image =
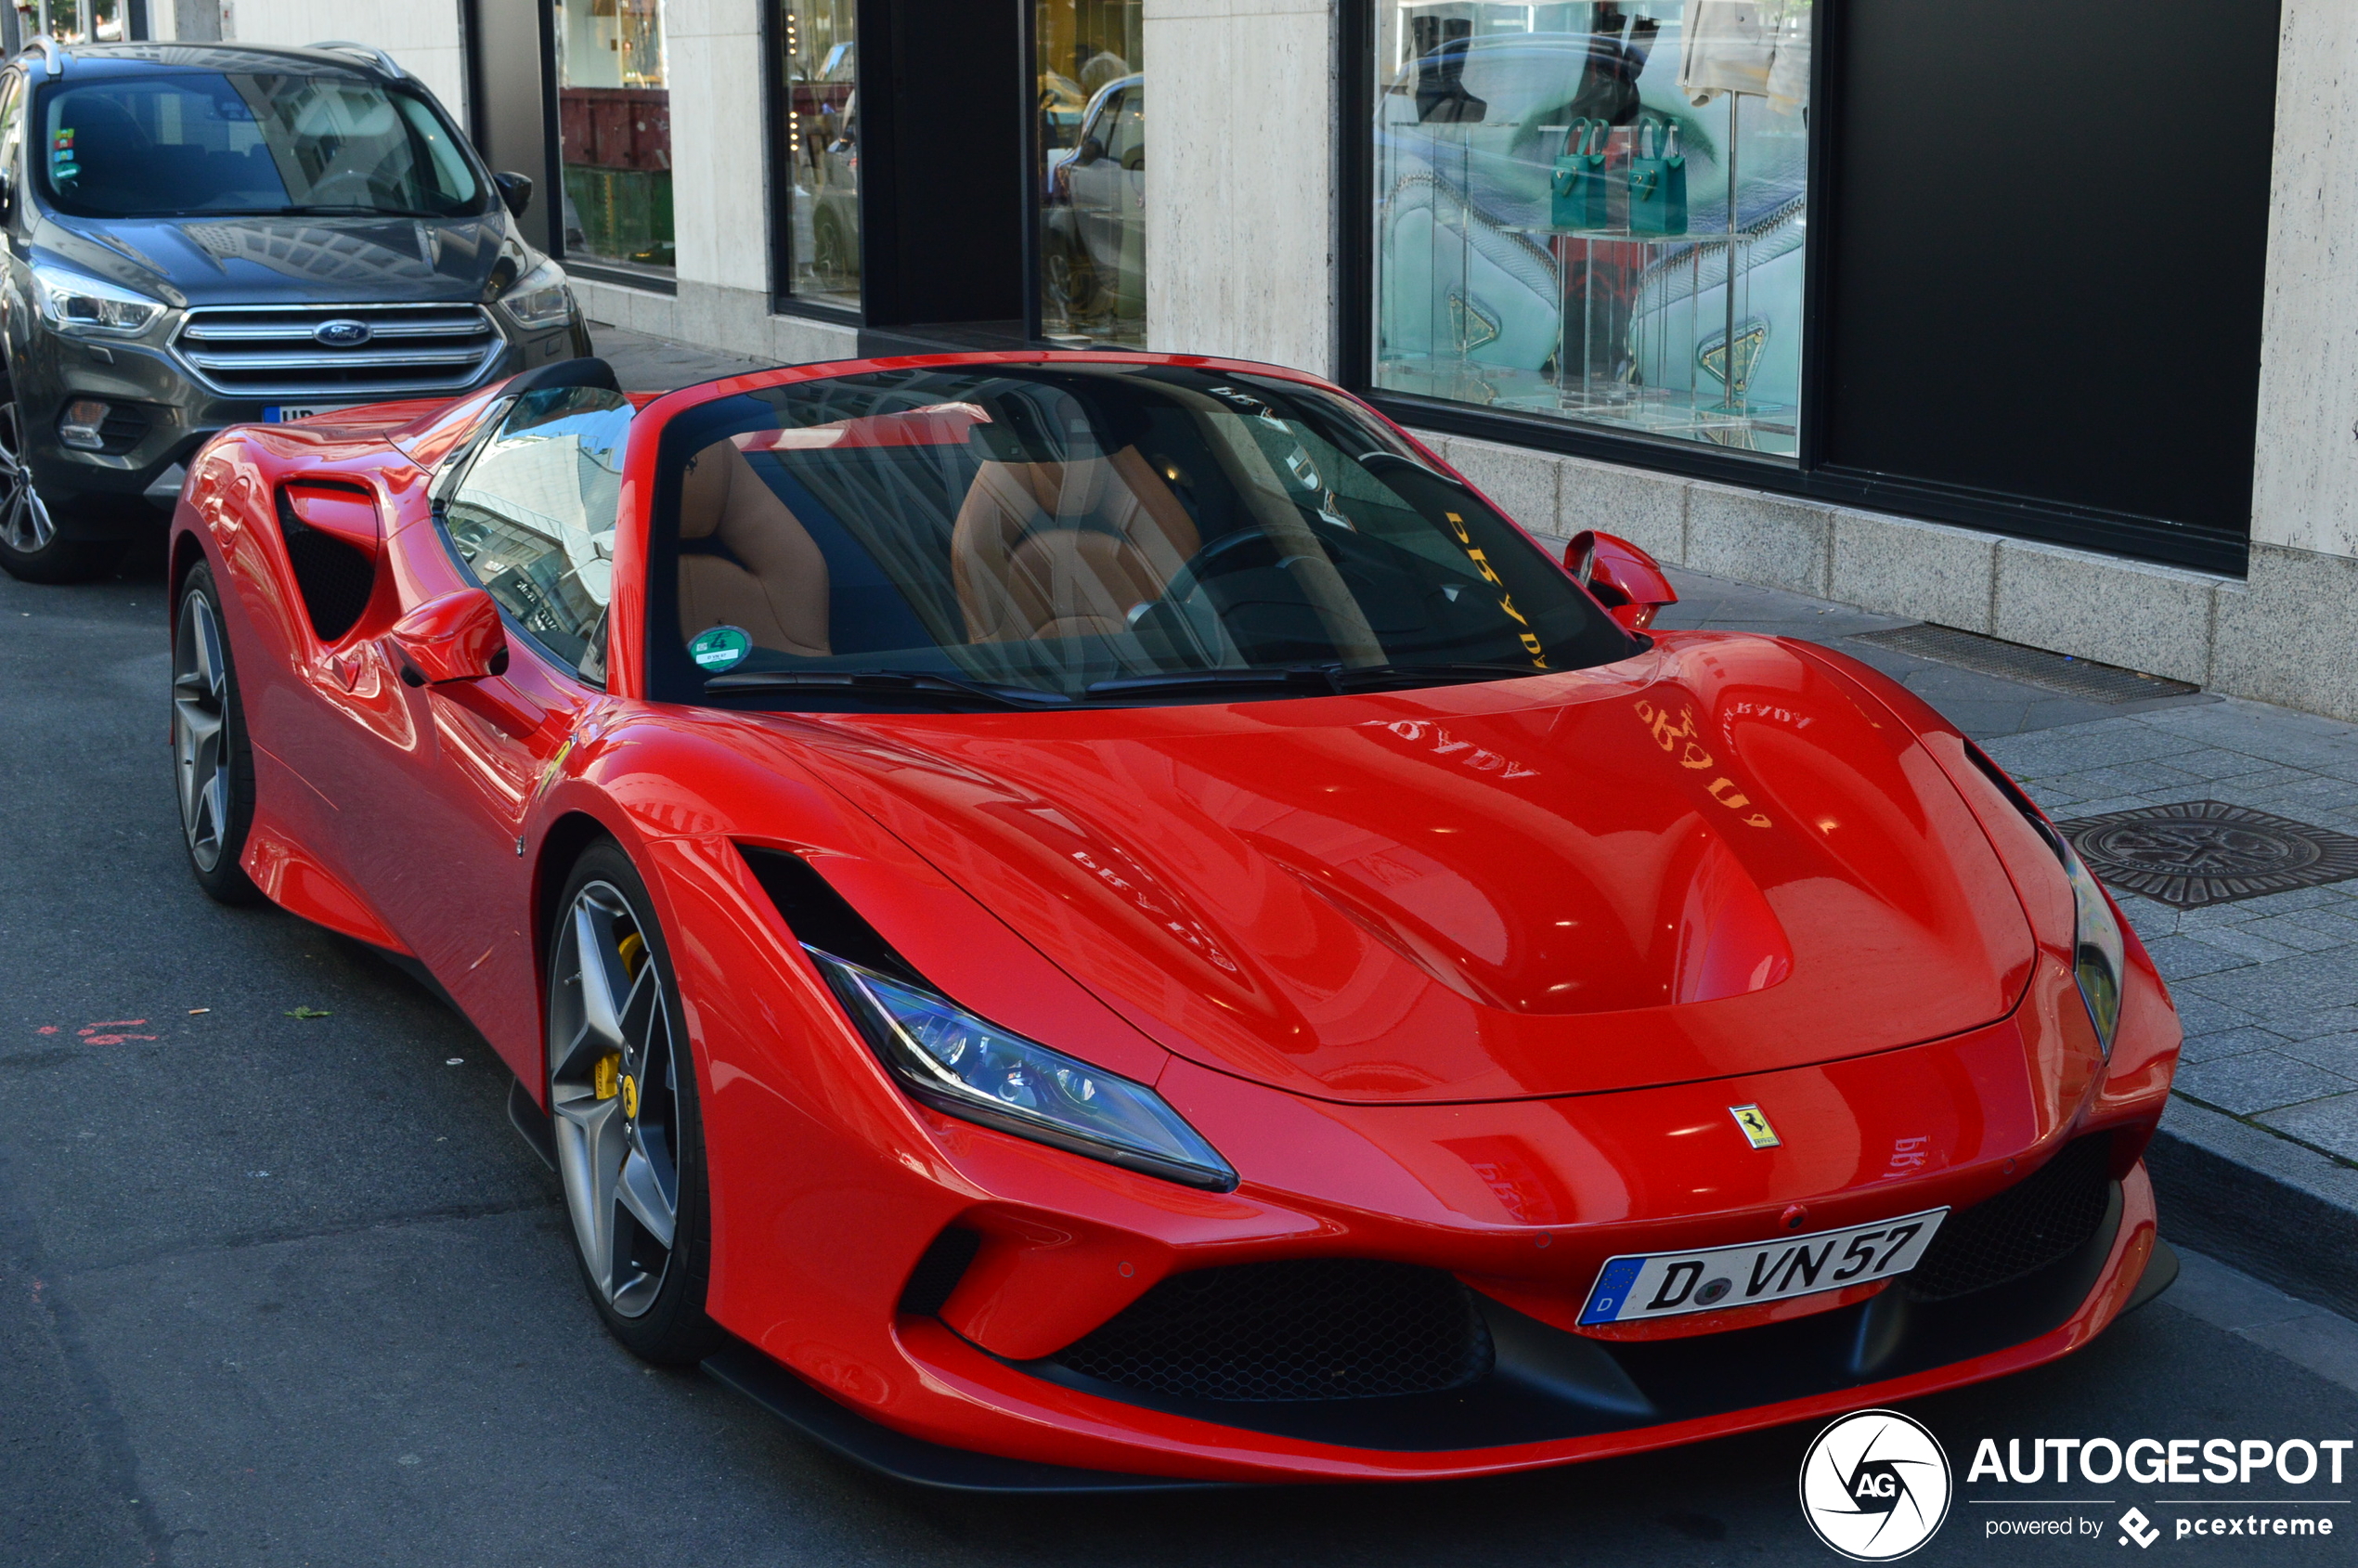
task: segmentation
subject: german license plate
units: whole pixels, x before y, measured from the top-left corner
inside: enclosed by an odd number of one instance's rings
[[[325,404],[321,405],[280,405],[266,406],[262,412],[265,422],[284,422],[338,411],[356,405]]]
[[[1856,1227],[1697,1251],[1615,1257],[1605,1263],[1579,1321],[1584,1325],[1623,1322],[1756,1304],[1891,1278],[1915,1267],[1949,1211],[1941,1208]]]

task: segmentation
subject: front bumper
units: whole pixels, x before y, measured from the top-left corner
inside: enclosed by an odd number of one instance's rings
[[[748,949],[723,995],[681,978],[706,1065],[716,1236],[710,1309],[720,1325],[860,1419],[924,1443],[1071,1470],[1216,1483],[1471,1476],[1660,1447],[1997,1377],[2065,1354],[2099,1332],[2131,1302],[2157,1243],[2151,1189],[2138,1158],[2164,1104],[2181,1033],[2158,979],[2138,956],[2110,1061],[2100,1053],[2067,970],[2043,957],[2013,1017],[1952,1039],[1773,1074],[1569,1098],[1477,1105],[1343,1106],[1290,1095],[1174,1059],[1155,1085],[1242,1173],[1236,1193],[1208,1194],[1107,1167],[909,1106],[860,1050],[781,1052],[771,1043],[849,1028],[817,1001],[807,1017],[785,1019]],[[1485,1382],[1408,1398],[1190,1404],[1067,1376],[1056,1358],[1172,1275],[1302,1258],[1381,1260],[1443,1273],[1471,1289],[1499,1354]],[[2094,1134],[2108,1138],[2108,1212],[2067,1255],[1958,1302],[1926,1306],[1887,1290],[1736,1309],[1626,1332],[1579,1328],[1579,1307],[1608,1257],[1752,1242],[1790,1230],[1827,1231],[1944,1205],[1961,1212],[2028,1180],[2065,1147]],[[917,1289],[945,1231],[979,1238],[954,1281]],[[1785,1140],[1774,1152],[1750,1149],[1728,1114],[1743,1104],[1766,1105]],[[720,906],[672,912],[680,927],[710,930],[729,924]]]
[[[255,399],[224,395],[195,380],[172,352],[138,343],[89,343],[43,329],[11,358],[10,371],[35,481],[63,536],[79,538],[129,538],[163,521],[177,492],[173,474],[211,437],[231,424],[261,421],[271,406],[298,401],[288,396]],[[504,344],[486,369],[464,388],[430,395],[458,399],[499,380],[541,364],[588,352],[586,331],[576,322],[525,334],[494,313]],[[104,400],[142,428],[136,435],[99,452],[65,447],[58,435],[59,412],[75,398]],[[339,398],[322,395],[316,402],[385,401],[387,397]]]

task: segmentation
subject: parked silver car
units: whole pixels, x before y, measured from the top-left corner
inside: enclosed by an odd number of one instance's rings
[[[62,45],[39,39],[0,72],[0,222],[9,240],[0,289],[6,381],[0,391],[0,565],[20,578],[58,582],[108,572],[131,541],[160,538],[189,454],[221,427],[390,399],[455,396],[528,367],[590,353],[588,335],[563,269],[525,243],[513,218],[531,199],[528,178],[489,173],[432,95],[383,53],[349,45],[288,48],[196,44]]]

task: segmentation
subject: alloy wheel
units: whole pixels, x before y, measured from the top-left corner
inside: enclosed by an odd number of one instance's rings
[[[26,458],[19,405],[12,400],[0,405],[0,539],[19,553],[30,555],[45,549],[55,537],[55,527],[46,507],[35,490]]]
[[[201,871],[211,873],[220,862],[229,825],[233,780],[228,732],[228,671],[220,628],[207,595],[192,591],[184,603],[175,644],[172,730],[180,811],[189,852]]]
[[[582,888],[567,914],[558,948],[551,1021],[550,1104],[563,1184],[580,1251],[593,1286],[619,1317],[639,1317],[654,1304],[670,1263],[679,1215],[680,1136],[675,1046],[659,967],[629,900],[609,882],[594,881]]]

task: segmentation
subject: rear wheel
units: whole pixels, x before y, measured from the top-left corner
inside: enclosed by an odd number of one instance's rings
[[[121,542],[75,539],[62,536],[50,508],[38,492],[26,454],[22,413],[11,387],[0,392],[0,566],[20,580],[60,584],[109,577],[123,553]]]
[[[568,881],[549,946],[551,956],[547,1057],[551,1128],[578,1260],[592,1300],[610,1331],[637,1355],[658,1364],[692,1364],[719,1347],[722,1337],[705,1314],[709,1238],[701,1128],[693,1070],[665,942],[641,880],[618,847],[603,842],[586,851]]]
[[[262,895],[239,863],[253,819],[253,765],[216,590],[208,564],[199,564],[184,582],[174,638],[172,743],[181,821],[191,868],[201,888],[218,902],[241,905],[258,901]]]

